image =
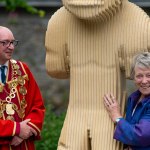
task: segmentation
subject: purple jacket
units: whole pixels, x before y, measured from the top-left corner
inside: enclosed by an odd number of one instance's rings
[[[129,96],[127,104],[126,119],[121,119],[117,124],[114,135],[114,139],[118,140],[125,144],[126,145],[131,145],[129,146],[133,149],[131,150],[150,150],[150,95],[145,98],[138,104],[134,113],[132,117],[132,114],[133,110],[141,94],[139,91],[136,91]]]

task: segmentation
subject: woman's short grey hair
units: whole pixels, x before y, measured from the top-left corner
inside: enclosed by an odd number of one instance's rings
[[[131,79],[134,79],[135,71],[135,67],[150,68],[150,53],[148,52],[142,52],[134,56],[132,65],[131,66],[131,70],[130,75]]]

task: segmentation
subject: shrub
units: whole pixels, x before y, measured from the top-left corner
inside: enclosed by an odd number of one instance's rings
[[[17,8],[22,8],[26,10],[28,12],[32,14],[37,14],[41,17],[44,17],[45,13],[45,11],[44,10],[40,10],[36,8],[29,5],[26,0],[0,0],[0,2],[4,2],[6,8],[9,12],[13,12],[16,11]]]

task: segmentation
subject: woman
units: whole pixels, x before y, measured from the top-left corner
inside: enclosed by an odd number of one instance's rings
[[[123,118],[120,111],[119,105],[116,100],[114,96],[112,94],[108,94],[104,95],[104,104],[107,110],[112,121],[117,123],[116,128],[114,134],[114,139],[120,141],[125,144],[125,148],[133,150],[150,150],[150,53],[148,52],[144,52],[135,56],[132,66],[131,71],[131,78],[133,78],[138,90],[133,93],[129,96],[127,104],[126,119]]]

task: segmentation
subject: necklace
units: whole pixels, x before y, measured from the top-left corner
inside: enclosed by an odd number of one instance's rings
[[[15,113],[16,111],[20,118],[23,118],[25,115],[25,109],[27,106],[26,99],[25,101],[25,96],[27,93],[26,87],[23,85],[25,85],[25,81],[26,75],[25,76],[21,76],[22,72],[18,69],[20,68],[16,61],[14,60],[10,60],[11,62],[11,66],[12,70],[11,75],[11,79],[8,84],[7,82],[6,85],[2,84],[0,84],[0,92],[5,92],[7,96],[6,96],[5,100],[0,99],[0,119],[3,115],[5,111],[7,115],[6,118],[8,120],[15,120],[13,116]],[[16,97],[17,90],[17,86],[21,86],[19,88],[19,93],[22,95],[22,99],[20,103],[20,109],[14,102],[13,104],[12,99]],[[5,86],[9,86],[7,87],[11,90],[8,92],[5,87]]]

